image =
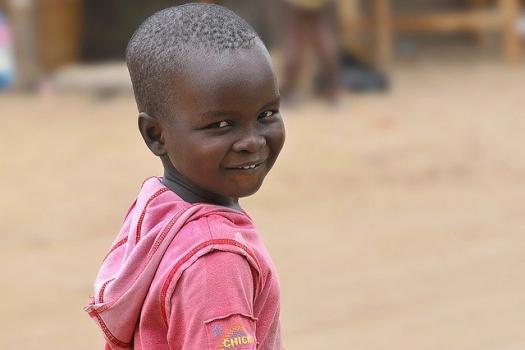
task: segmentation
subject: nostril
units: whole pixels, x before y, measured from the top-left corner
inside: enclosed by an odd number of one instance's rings
[[[266,138],[260,135],[256,135],[252,134],[247,136],[240,139],[234,144],[233,149],[238,152],[245,151],[252,152],[256,152],[260,150],[260,148],[266,145]]]

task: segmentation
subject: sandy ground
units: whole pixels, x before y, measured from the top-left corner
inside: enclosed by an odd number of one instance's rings
[[[285,111],[288,137],[284,152],[260,193],[243,201],[246,208],[254,216],[277,265],[282,283],[282,320],[286,349],[525,350],[525,154],[523,150],[525,130],[525,67],[509,69],[495,63],[437,65],[431,62],[396,68],[394,75],[395,89],[387,95],[346,96],[340,108],[333,110],[316,101]],[[146,150],[138,136],[134,120],[135,108],[130,96],[101,101],[85,96],[35,96],[0,95],[0,263],[3,267],[0,306],[0,349],[25,349],[82,350],[101,349],[102,338],[93,322],[83,312],[96,271],[120,224],[124,212],[145,177],[161,173],[159,164]]]

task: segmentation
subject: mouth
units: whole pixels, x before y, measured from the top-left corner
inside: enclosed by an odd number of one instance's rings
[[[236,166],[230,167],[226,167],[226,169],[231,170],[240,170],[247,171],[256,169],[260,167],[264,164],[265,160],[261,161],[248,163]]]

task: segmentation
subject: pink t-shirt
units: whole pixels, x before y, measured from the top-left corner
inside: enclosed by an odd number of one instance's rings
[[[101,328],[107,341],[106,349],[160,350],[165,349],[237,349],[282,350],[279,319],[279,285],[275,268],[249,216],[244,212],[208,204],[189,204],[163,185],[157,177],[146,180],[136,200],[130,208],[123,225],[97,276],[93,300],[85,309]]]

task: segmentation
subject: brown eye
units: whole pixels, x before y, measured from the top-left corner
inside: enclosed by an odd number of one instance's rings
[[[231,125],[229,121],[224,120],[222,121],[216,122],[209,125],[205,128],[214,129],[218,129],[227,127]]]
[[[265,111],[260,114],[260,118],[268,118],[272,117],[275,113],[274,111],[268,110],[266,111]]]

